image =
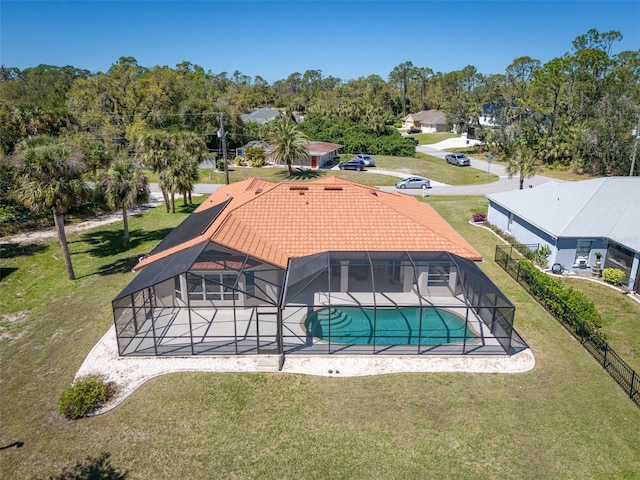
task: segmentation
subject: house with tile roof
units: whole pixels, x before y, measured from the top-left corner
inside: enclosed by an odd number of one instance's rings
[[[274,183],[258,179],[250,179],[219,188],[133,268],[138,273],[113,301],[114,317],[120,355],[198,355],[328,353],[363,354],[510,354],[515,308],[476,264],[482,256],[427,204],[412,197],[333,177],[302,183]]]
[[[339,152],[343,145],[320,141],[309,141],[301,144],[310,152],[308,157],[299,161],[296,165],[305,168],[315,169],[320,168],[333,162],[339,158]],[[243,147],[237,150],[239,155],[244,155],[244,150],[250,146],[258,146],[264,149],[267,155],[267,163],[272,165],[276,164],[271,157],[272,147],[263,141],[257,140],[252,140]]]
[[[487,195],[489,206],[487,220],[523,244],[536,245],[548,245],[551,250],[548,267],[558,263],[573,272],[590,271],[597,261],[596,254],[601,254],[602,268],[618,268],[624,271],[628,288],[640,291],[640,193],[640,177],[607,177],[575,182],[550,182],[534,188]]]

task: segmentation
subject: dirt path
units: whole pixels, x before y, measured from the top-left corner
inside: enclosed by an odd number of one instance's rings
[[[0,244],[12,244],[33,243],[52,238],[57,238],[57,232],[55,228],[45,230],[35,231],[4,237],[0,237]],[[117,222],[122,222],[122,213],[113,213],[99,216],[94,219],[75,224],[65,225],[65,230],[66,234],[83,232],[99,226]],[[128,210],[130,216],[138,215],[150,208],[156,207],[157,205],[162,204],[162,198],[161,194],[152,192],[149,204],[144,205],[140,207],[133,207]]]

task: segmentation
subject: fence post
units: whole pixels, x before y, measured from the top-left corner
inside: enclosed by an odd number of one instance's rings
[[[635,370],[632,370],[632,375],[631,379],[630,388],[629,394],[630,398],[633,398],[634,393],[634,388],[635,376],[636,374]],[[636,394],[637,392],[637,391],[635,392]]]
[[[607,369],[606,368],[607,366],[606,363],[607,359],[608,345],[609,344],[605,343],[604,353],[603,364],[603,368]]]

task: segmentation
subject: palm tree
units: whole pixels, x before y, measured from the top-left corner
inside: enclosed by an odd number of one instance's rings
[[[293,176],[292,163],[296,160],[302,160],[309,157],[309,151],[303,144],[308,142],[308,137],[298,130],[296,124],[287,118],[281,117],[273,121],[266,135],[266,140],[273,149],[270,156],[277,162],[286,164],[289,172],[289,176]]]
[[[515,152],[515,156],[509,158],[506,170],[509,177],[510,178],[519,174],[519,189],[522,190],[525,178],[533,176],[539,172],[541,168],[540,162],[536,157],[533,151],[529,148],[521,144],[516,146]]]
[[[52,208],[54,219],[66,266],[69,280],[75,280],[75,276],[68,247],[64,226],[64,214],[70,206],[77,205],[88,196],[88,192],[82,180],[83,169],[80,157],[76,155],[64,144],[51,140],[27,143],[20,154],[23,166],[20,192],[17,198],[34,211]]]
[[[206,144],[198,135],[188,132],[171,133],[158,131],[147,134],[139,141],[137,149],[143,162],[159,174],[159,184],[163,194],[166,212],[175,213],[175,204],[174,200],[176,192],[189,195],[197,178],[197,166],[204,157],[206,150]]]
[[[143,164],[148,166],[159,175],[159,183],[163,196],[165,207],[165,211],[169,214],[169,193],[166,187],[165,178],[169,160],[169,154],[172,149],[169,133],[161,131],[153,131],[141,137],[136,146],[136,152]]]
[[[150,192],[147,178],[140,168],[136,167],[130,160],[118,160],[105,172],[101,173],[96,186],[96,193],[100,199],[103,199],[110,208],[122,210],[123,219],[124,239],[125,244],[129,243],[128,213],[128,209],[134,205],[139,205],[148,201]]]

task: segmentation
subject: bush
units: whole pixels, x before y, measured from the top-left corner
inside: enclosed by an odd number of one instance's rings
[[[607,342],[605,335],[601,332],[602,318],[595,305],[586,295],[571,288],[558,279],[550,277],[542,272],[529,261],[522,259],[519,263],[520,269],[520,277],[529,287],[531,294],[539,299],[544,306],[560,320],[571,327],[575,332],[599,345],[603,345]]]
[[[472,214],[472,219],[474,223],[478,223],[485,222],[486,220],[486,215],[484,214],[478,213],[474,213],[476,214]]]
[[[218,159],[216,162],[216,169],[219,171],[224,171],[224,166],[225,164],[224,159]]]
[[[266,151],[261,147],[255,146],[250,146],[245,149],[245,154],[248,165],[252,167],[257,168],[264,166],[266,159]]]
[[[615,285],[620,285],[625,277],[625,273],[623,270],[616,268],[605,268],[602,273],[604,281],[610,284]]]
[[[541,246],[535,251],[534,258],[534,262],[539,266],[543,267],[547,267],[549,262],[548,263],[548,258],[551,253],[551,248],[546,244]]]
[[[66,389],[61,396],[58,403],[58,412],[70,419],[77,419],[85,416],[102,405],[111,397],[113,392],[101,376],[95,375],[88,375],[77,379],[71,386]]]
[[[234,160],[234,164],[237,166],[244,166],[245,164],[246,163],[244,158],[240,156],[236,156]]]

